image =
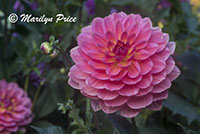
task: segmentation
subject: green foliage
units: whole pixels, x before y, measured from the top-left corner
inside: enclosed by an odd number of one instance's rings
[[[171,92],[169,92],[169,98],[164,102],[164,106],[170,109],[171,111],[172,109],[173,114],[179,114],[187,118],[188,120],[189,125],[192,121],[196,120],[200,121],[200,115],[197,108],[188,102],[182,99],[178,96],[175,94]]]
[[[32,126],[32,128],[36,130],[38,133],[39,134],[65,134],[63,129],[62,128],[57,126],[53,126],[46,128],[41,128]]]
[[[185,134],[199,134],[200,133],[200,129],[199,131],[195,131],[188,128],[184,126],[179,123],[177,124],[184,130]]]

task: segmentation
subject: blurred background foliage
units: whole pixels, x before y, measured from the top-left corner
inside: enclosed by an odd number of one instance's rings
[[[176,42],[176,54],[174,54],[177,64],[181,70],[182,74],[173,84],[170,90],[169,97],[164,103],[162,110],[157,112],[153,112],[148,110],[143,110],[136,118],[139,134],[200,134],[200,51],[200,0],[106,0],[97,0],[91,5],[93,9],[89,12],[84,0],[10,0],[9,2],[5,0],[0,0],[0,79],[4,79],[17,82],[20,86],[26,90],[33,101],[33,110],[35,117],[31,125],[27,127],[27,133],[30,134],[38,133],[43,134],[91,134],[132,134],[132,126],[129,119],[122,118],[117,115],[106,115],[101,112],[93,113],[89,105],[89,101],[76,90],[72,89],[67,83],[69,67],[73,64],[69,56],[69,52],[71,48],[77,45],[76,38],[82,27],[88,25],[94,17],[103,17],[108,15],[113,12],[123,11],[127,13],[141,14],[144,17],[150,17],[153,22],[153,26],[159,26],[165,32],[169,34],[170,40]],[[57,13],[62,13],[66,16],[76,16],[78,20],[74,23],[63,23],[65,22],[42,24],[44,23],[23,23],[19,21],[12,25],[7,18],[9,14],[14,12],[19,15],[23,13],[31,14],[34,16],[40,16],[55,17]],[[49,56],[43,54],[40,50],[40,44],[45,41],[49,42],[53,37],[58,41],[56,46],[62,50],[66,56],[65,58],[55,52]]]

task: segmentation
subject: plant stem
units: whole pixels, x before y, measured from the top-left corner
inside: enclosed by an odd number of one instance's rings
[[[137,128],[135,120],[135,118],[132,118],[131,121],[132,121],[133,129],[134,134],[137,134]]]
[[[28,91],[29,81],[29,73],[28,73],[25,80],[24,90],[27,92]]]
[[[69,60],[67,56],[64,52],[64,51],[54,45],[53,44],[53,48],[59,51],[68,63],[69,63],[69,64],[71,68],[72,64],[70,60]]]
[[[40,85],[37,89],[36,93],[33,100],[32,109],[32,111],[34,107],[37,100],[39,96],[39,95],[42,85],[40,83]]]
[[[93,114],[95,125],[98,132],[99,129],[99,122],[97,117],[96,112],[93,112]]]

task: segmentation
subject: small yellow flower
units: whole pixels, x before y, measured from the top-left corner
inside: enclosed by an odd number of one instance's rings
[[[162,30],[164,28],[164,24],[162,20],[158,22],[158,28],[159,26]]]

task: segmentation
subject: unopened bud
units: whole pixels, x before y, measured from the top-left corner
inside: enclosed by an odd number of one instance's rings
[[[43,42],[40,47],[41,51],[45,54],[48,55],[53,53],[53,49],[52,45],[48,42]]]

